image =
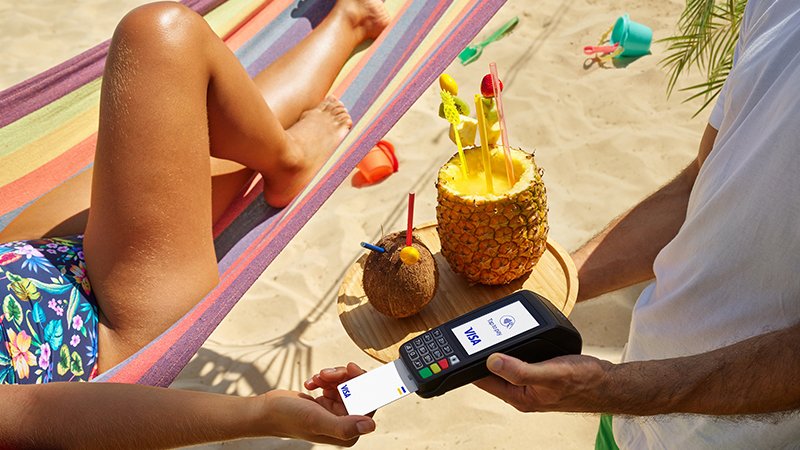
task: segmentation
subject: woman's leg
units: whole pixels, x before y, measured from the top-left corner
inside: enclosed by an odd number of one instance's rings
[[[366,16],[366,22],[372,21],[365,28],[366,38],[376,38],[388,21],[388,14],[379,2],[345,2],[342,9],[338,9],[317,27],[313,33],[256,76],[254,80],[258,89],[283,127],[287,128],[295,123],[303,112],[311,109],[322,101],[354,45],[351,41],[353,35],[336,36],[337,29],[342,26],[338,21],[348,18],[347,9],[359,8],[372,9]],[[93,169],[90,168],[37,200],[0,232],[0,242],[39,238],[47,236],[63,236],[84,233],[88,216],[90,191]],[[217,221],[252,174],[252,170],[229,160],[212,159],[212,223]],[[325,63],[309,67],[309,61],[319,61]]]
[[[115,32],[104,75],[98,141],[92,184],[92,198],[84,244],[88,272],[100,306],[99,367],[104,371],[137,350],[177,320],[218,282],[211,230],[212,215],[209,155],[232,160],[261,172],[265,179],[265,197],[280,206],[298,193],[349,129],[349,117],[340,102],[329,98],[300,114],[300,120],[286,130],[262,98],[262,92],[201,17],[179,4],[163,3],[141,6],[123,19]],[[379,0],[340,0],[324,23],[309,38],[313,43],[318,34],[334,41],[326,44],[330,54],[321,51],[307,72],[323,68],[318,83],[328,82],[330,65],[343,63],[356,44],[376,33],[375,14],[382,6]],[[318,95],[319,86],[292,86],[298,99]],[[321,38],[312,48],[327,43]],[[338,46],[341,39],[350,47]]]

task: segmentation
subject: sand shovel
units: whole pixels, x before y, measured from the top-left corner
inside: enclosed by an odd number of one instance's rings
[[[481,56],[484,47],[502,38],[516,26],[519,21],[518,17],[514,17],[503,25],[482,42],[468,46],[458,55],[458,57],[462,65],[466,65],[475,61]]]

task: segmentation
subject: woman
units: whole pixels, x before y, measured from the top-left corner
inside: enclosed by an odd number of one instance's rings
[[[0,234],[0,250],[0,288],[7,287],[2,326],[8,369],[3,372],[4,381],[18,384],[89,379],[127,358],[170,326],[219,282],[211,226],[253,170],[263,175],[265,200],[275,207],[285,206],[299,193],[346,134],[352,122],[342,103],[325,95],[356,45],[379,36],[389,18],[380,0],[339,0],[318,27],[305,39],[253,79],[201,17],[177,3],[155,3],[135,9],[120,21],[111,43],[102,85],[97,146],[93,170],[36,203]],[[359,434],[375,429],[371,418],[360,416],[337,417],[345,412],[335,393],[335,385],[361,372],[356,365],[321,372],[306,387],[324,389],[317,402],[305,394],[273,391],[251,399],[124,385],[55,383],[38,386],[0,386],[0,392],[15,405],[24,405],[25,415],[6,407],[1,419],[0,444],[50,447],[54,445],[155,447],[183,445],[255,435],[290,436],[351,445]],[[92,179],[89,214],[59,220],[73,212]],[[72,415],[91,427],[71,427]],[[69,403],[70,414],[51,406]],[[74,236],[51,239],[42,236]]]

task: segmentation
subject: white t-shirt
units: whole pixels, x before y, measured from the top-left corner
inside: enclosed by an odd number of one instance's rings
[[[635,306],[624,360],[653,360],[701,353],[800,322],[800,0],[749,0],[741,27],[735,62],[709,122],[719,131],[712,152],[702,166],[690,196],[686,220],[675,238],[660,253],[654,262],[655,281],[643,291]],[[800,448],[800,413],[756,419],[744,417],[725,419],[701,415],[664,415],[646,418],[614,417],[613,429],[619,448],[719,449]],[[729,394],[737,396],[735,387]]]

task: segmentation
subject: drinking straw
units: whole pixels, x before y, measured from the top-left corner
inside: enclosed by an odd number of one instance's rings
[[[443,104],[443,110],[446,120],[453,126],[454,130],[455,139],[458,151],[462,174],[464,178],[467,178],[467,164],[460,139],[460,134],[457,127],[461,120],[452,95],[447,90],[441,90],[440,94]]]
[[[489,65],[497,107],[499,126],[500,124],[502,143],[505,157],[507,177],[508,177],[509,186],[513,186],[515,182],[515,178],[508,140],[506,122],[505,124],[503,105],[501,97],[500,83],[495,62],[491,62]]]
[[[361,242],[361,246],[372,251],[374,251],[380,253],[384,253],[385,249],[382,247],[371,244],[365,242]]]
[[[488,143],[485,116],[482,98],[481,94],[476,94],[474,97],[476,108],[478,127],[480,135],[482,154],[486,179],[487,193],[493,193],[493,182],[491,168],[491,156],[490,156]]]
[[[412,246],[413,217],[414,207],[414,200],[415,194],[410,191],[408,199],[408,218],[406,238],[406,246],[408,247]]]

